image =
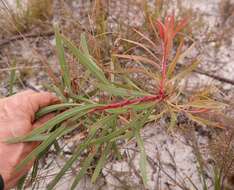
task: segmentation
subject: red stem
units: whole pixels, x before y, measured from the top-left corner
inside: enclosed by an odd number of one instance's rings
[[[110,109],[114,109],[124,107],[129,105],[143,103],[152,101],[156,101],[156,100],[160,101],[164,99],[165,97],[160,94],[159,95],[149,96],[147,96],[143,97],[130,100],[125,100],[115,103],[107,104],[109,105],[99,107],[92,110],[91,113],[98,111],[104,111]]]
[[[160,82],[160,94],[164,95],[164,88],[166,77],[166,60],[167,62],[166,53],[166,49],[165,45],[166,47],[165,43],[162,44],[163,49],[162,64],[161,66],[162,68],[161,67],[162,71],[161,75],[162,73],[162,78]]]
[[[166,77],[166,63],[167,59],[166,44],[164,43],[162,44],[163,48],[162,66],[162,78],[160,82],[160,85],[159,94],[157,94],[153,96],[145,96],[143,97],[130,100],[124,100],[116,103],[112,103],[104,106],[98,107],[94,109],[89,113],[92,113],[98,111],[104,111],[106,110],[119,108],[134,104],[137,104],[145,102],[156,101],[156,100],[160,101],[164,99],[165,97],[164,88]]]
[[[163,100],[165,97],[165,92],[164,92],[166,76],[166,71],[167,53],[167,43],[165,40],[162,44],[163,54],[162,59],[162,63],[161,67],[162,71],[161,70],[162,77],[160,83],[160,85],[159,94],[157,94],[153,96],[147,96],[130,100],[124,100],[116,103],[112,103],[107,105],[98,107],[94,109],[89,113],[92,113],[98,111],[104,111],[110,109],[114,109],[124,107],[129,105],[143,103],[143,102],[156,101],[158,100],[159,101]]]
[[[164,85],[166,77],[166,60],[165,55],[163,55],[162,62],[162,78],[160,82],[160,94],[164,94]]]

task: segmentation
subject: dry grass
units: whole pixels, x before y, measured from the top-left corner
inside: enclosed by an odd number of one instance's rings
[[[8,36],[21,33],[28,32],[36,25],[41,25],[46,23],[51,17],[53,15],[52,10],[53,0],[33,0],[27,1],[27,3],[23,2],[19,2],[19,3],[16,8],[12,8],[5,0],[2,0],[0,3],[1,10],[0,13],[1,18],[0,21],[1,30],[1,35]]]

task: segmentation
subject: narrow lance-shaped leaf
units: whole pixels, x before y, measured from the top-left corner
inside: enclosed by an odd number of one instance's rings
[[[72,187],[71,185],[71,190],[75,190],[75,189],[77,185],[80,181],[81,179],[86,173],[91,164],[91,163],[99,148],[99,146],[98,144],[95,148],[95,151],[91,152],[88,157],[87,157],[83,163],[79,172],[76,176],[74,181],[73,182]]]
[[[138,147],[139,147],[140,151],[140,160],[139,162],[141,175],[145,188],[147,185],[147,165],[148,167],[147,156],[145,150],[143,141],[140,135],[140,130],[145,124],[152,110],[151,108],[149,111],[145,113],[142,117],[140,117],[135,121],[139,121],[138,122],[134,122],[134,125],[132,125],[134,131],[134,135],[136,139]]]
[[[90,55],[89,52],[88,46],[85,35],[83,32],[81,35],[81,46],[82,50],[86,55]]]
[[[135,134],[136,139],[138,147],[139,147],[140,151],[140,160],[139,162],[140,166],[140,170],[143,181],[145,188],[147,185],[147,163],[148,165],[147,161],[147,157],[144,146],[143,140],[141,139],[139,130],[137,130]]]
[[[152,110],[152,108],[150,108],[148,112],[144,114],[145,113],[138,114],[141,116],[137,117],[125,126],[121,128],[119,128],[105,136],[102,136],[98,138],[94,139],[90,141],[90,145],[94,144],[98,144],[110,141],[112,139],[122,135],[125,134],[128,129],[132,129],[133,128],[134,130],[139,129],[144,126],[145,122],[146,123],[149,116]]]
[[[48,106],[39,110],[36,114],[36,119],[37,119],[43,116],[44,115],[45,115],[52,112],[62,110],[73,107],[80,106],[79,104],[71,103],[65,103],[63,104],[59,104]]]
[[[177,118],[176,114],[171,108],[170,113],[170,120],[169,129],[172,129],[175,125],[176,127]]]
[[[73,108],[70,109],[56,116],[44,124],[42,127],[38,128],[37,128],[32,131],[27,135],[19,137],[16,137],[12,139],[7,140],[7,142],[12,143],[21,142],[25,140],[23,139],[31,138],[35,135],[41,134],[41,133],[45,132],[55,126],[55,125],[60,123],[76,115],[80,114],[79,117],[80,117],[86,114],[89,110],[98,106],[98,104],[89,105],[85,105]]]
[[[67,99],[64,95],[62,89],[61,89],[55,85],[53,84],[49,85],[45,84],[43,84],[43,88],[44,87],[49,91],[54,92],[59,99],[63,102],[65,102],[63,103],[67,102]]]
[[[54,27],[55,32],[56,46],[58,56],[62,74],[64,84],[67,88],[69,91],[69,92],[73,91],[71,89],[71,82],[69,70],[69,67],[65,59],[65,53],[61,37],[60,38],[59,30],[57,26]]]
[[[16,166],[16,170],[18,171],[22,169],[25,166],[32,160],[35,158],[44,150],[65,130],[65,128],[61,127],[56,130],[44,141],[35,149],[23,160]]]
[[[24,185],[26,181],[27,177],[27,174],[25,175],[19,179],[18,183],[17,184],[17,188],[15,189],[19,190],[23,190],[24,189]]]
[[[117,96],[123,96],[128,97],[132,96],[135,97],[146,96],[150,94],[134,90],[122,88],[121,87],[117,87],[113,85],[109,84],[109,85],[99,83],[98,85],[97,83],[97,87],[109,93],[110,94]]]
[[[125,75],[124,77],[123,75],[124,80],[125,80],[129,87],[133,88],[139,91],[142,91],[142,89],[135,84],[129,77]]]
[[[47,189],[49,190],[53,189],[53,188],[58,182],[68,169],[71,168],[72,164],[77,160],[83,150],[93,145],[97,145],[97,143],[96,142],[92,144],[91,143],[92,140],[96,133],[99,128],[109,123],[110,120],[114,118],[113,116],[107,116],[102,119],[98,121],[92,126],[90,127],[90,131],[89,135],[86,140],[77,147],[72,156],[65,164],[63,167],[56,176],[49,184]]]
[[[63,167],[56,176],[49,184],[47,187],[47,190],[52,190],[54,187],[65,173],[69,168],[71,168],[73,163],[77,160],[80,155],[83,149],[84,150],[88,145],[88,141],[85,142],[87,143],[83,143],[77,147],[77,148],[72,155],[71,158],[68,159]],[[87,140],[89,140],[88,138]]]
[[[213,170],[214,176],[214,190],[221,190],[222,188],[222,170],[220,171],[221,170],[216,167],[218,166],[214,166],[214,170],[213,168],[214,172]]]
[[[113,120],[116,120],[117,119],[117,115],[113,114],[111,115],[106,116],[99,120],[89,128],[90,135],[92,135],[99,129],[106,127],[107,124],[109,124],[113,122]]]
[[[41,142],[46,140],[48,137],[49,139],[49,137],[51,133],[47,134],[40,134],[31,136],[24,139],[19,142],[33,142],[37,141]],[[72,126],[69,125],[69,127],[64,126],[65,127],[67,128],[62,132],[60,136],[66,135],[67,134],[72,131],[76,128],[79,127],[79,123],[77,123]],[[78,118],[76,117],[78,116],[73,116],[75,117],[71,118],[71,120],[74,119]],[[15,143],[14,139],[13,138],[12,143]],[[60,127],[63,127],[63,124],[62,123]]]
[[[62,38],[64,43],[68,48],[73,55],[78,59],[80,63],[86,67],[97,79],[103,83],[108,84],[109,82],[106,78],[103,72],[91,58],[90,56],[83,53],[71,42],[66,38],[63,36],[60,37]]]
[[[97,179],[106,161],[108,155],[113,145],[113,143],[109,143],[105,148],[103,152],[102,153],[101,157],[98,162],[92,176],[92,179],[91,180],[93,184]]]

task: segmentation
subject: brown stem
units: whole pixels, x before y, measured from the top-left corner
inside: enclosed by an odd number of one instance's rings
[[[14,36],[8,39],[1,40],[0,42],[0,46],[3,46],[15,41],[19,40],[23,40],[25,38],[33,38],[43,36],[50,36],[54,35],[54,32],[52,31],[46,31],[48,32],[37,33],[33,33],[22,35],[20,35]]]

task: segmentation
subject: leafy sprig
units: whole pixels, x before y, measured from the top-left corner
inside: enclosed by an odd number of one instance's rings
[[[92,173],[92,182],[96,181],[102,169],[107,161],[113,154],[114,147],[118,147],[118,141],[126,141],[135,138],[139,147],[140,153],[140,163],[141,176],[146,187],[147,185],[147,157],[140,131],[148,122],[154,121],[166,115],[170,115],[171,119],[169,125],[170,129],[176,125],[177,115],[180,113],[186,114],[188,118],[200,124],[217,126],[217,124],[198,116],[198,114],[217,110],[223,107],[224,105],[201,93],[189,96],[180,89],[179,82],[183,79],[199,64],[199,60],[194,60],[191,65],[179,72],[175,70],[177,62],[182,53],[183,39],[180,44],[174,59],[170,59],[171,52],[173,48],[173,42],[176,36],[187,24],[187,20],[182,20],[175,24],[175,17],[172,15],[166,17],[164,22],[158,19],[152,27],[157,28],[160,37],[161,51],[161,58],[145,44],[122,38],[122,42],[132,44],[141,48],[145,51],[145,56],[130,54],[113,53],[113,57],[120,58],[116,61],[125,60],[133,60],[142,64],[144,68],[132,68],[131,72],[142,73],[154,80],[155,90],[153,93],[141,88],[136,85],[137,81],[130,79],[126,72],[130,73],[130,69],[124,68],[111,72],[128,83],[121,83],[121,80],[114,82],[108,79],[108,73],[95,62],[95,58],[90,54],[89,47],[84,34],[81,35],[80,48],[60,33],[58,27],[55,28],[56,40],[56,45],[62,77],[62,82],[58,85],[54,84],[51,89],[55,89],[55,93],[60,96],[63,103],[47,107],[40,110],[37,114],[37,118],[54,111],[59,112],[56,116],[41,127],[22,137],[17,137],[8,141],[12,143],[21,142],[39,141],[42,143],[26,157],[16,168],[20,170],[35,158],[40,158],[42,153],[45,154],[49,147],[55,144],[65,135],[71,134],[71,132],[77,130],[86,134],[83,140],[78,143],[71,157],[67,160],[65,164],[53,180],[48,184],[48,189],[53,189],[62,177],[73,165],[76,162],[80,163],[80,168],[72,184],[71,189],[75,188],[83,176],[91,169]],[[69,65],[66,59],[66,50],[85,68],[92,83],[93,90],[85,93],[80,92],[76,93],[72,88],[72,80]],[[159,47],[156,43],[139,31],[133,30],[153,48]],[[81,154],[85,152],[87,153],[84,160]],[[152,65],[155,70],[150,70]],[[145,63],[148,67],[144,67]],[[94,165],[94,160],[97,160]]]

